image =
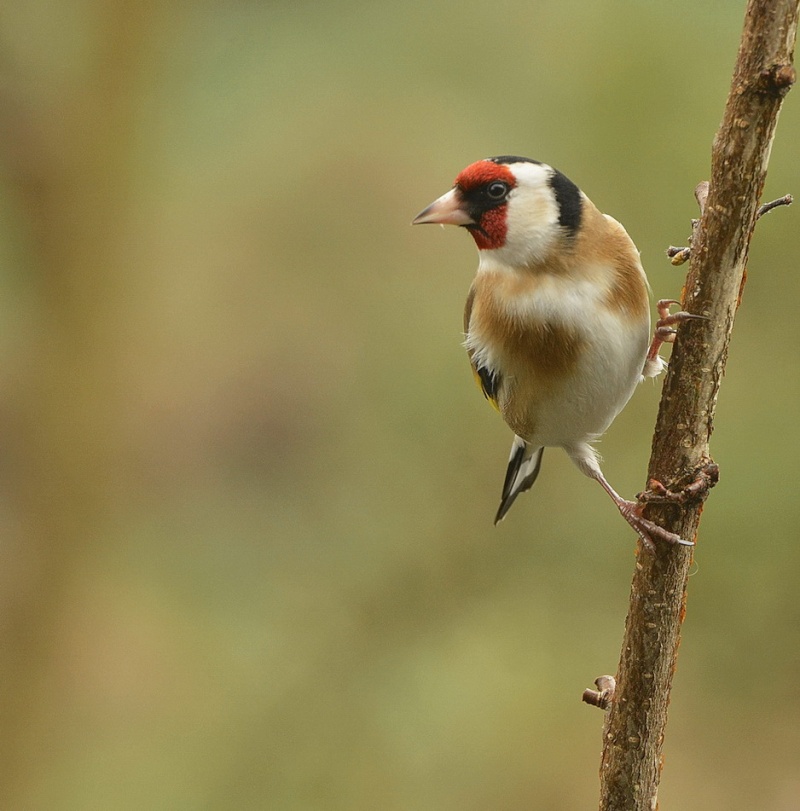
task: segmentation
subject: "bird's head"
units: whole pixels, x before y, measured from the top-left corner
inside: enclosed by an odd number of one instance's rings
[[[465,168],[457,177],[453,188],[417,215],[412,224],[438,223],[458,225],[470,231],[484,260],[492,259],[506,266],[523,267],[545,261],[549,253],[565,239],[573,239],[580,226],[583,201],[581,191],[562,174],[548,165],[530,159],[513,156],[499,156],[478,161]]]

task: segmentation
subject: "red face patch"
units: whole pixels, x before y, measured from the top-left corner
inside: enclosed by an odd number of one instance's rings
[[[455,185],[464,191],[468,191],[496,180],[504,181],[513,187],[517,184],[514,176],[507,165],[497,164],[488,160],[481,160],[470,165],[460,172],[455,181]]]
[[[480,220],[479,227],[469,229],[472,236],[479,250],[489,250],[501,248],[505,243],[507,231],[506,215],[507,205],[502,205],[484,213]]]
[[[494,202],[487,196],[486,189],[493,183],[499,181],[511,188],[516,187],[516,179],[508,166],[488,160],[483,160],[472,164],[463,170],[456,178],[455,185],[460,189],[465,200],[473,203],[468,210],[478,224],[468,227],[479,250],[487,250],[501,248],[505,244],[507,229],[506,215],[507,209],[507,202]]]

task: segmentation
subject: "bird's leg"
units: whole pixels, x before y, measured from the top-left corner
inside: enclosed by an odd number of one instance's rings
[[[658,541],[674,545],[694,546],[694,544],[663,528],[643,516],[643,510],[645,505],[624,499],[617,493],[605,478],[600,468],[595,451],[587,442],[564,448],[570,457],[584,474],[598,482],[612,499],[623,517],[634,530],[641,539],[644,545],[650,552],[654,552]]]
[[[677,332],[673,325],[694,319],[707,319],[702,315],[697,315],[682,311],[675,313],[670,313],[670,306],[679,305],[680,301],[663,299],[657,302],[657,309],[659,316],[652,341],[648,350],[642,374],[646,377],[654,377],[660,373],[664,367],[665,362],[658,354],[663,343],[673,343]]]
[[[643,516],[644,505],[639,503],[624,499],[614,490],[601,473],[592,477],[598,481],[614,501],[621,514],[640,537],[645,547],[651,552],[655,552],[655,543],[659,541],[675,545],[694,546],[692,542],[684,540],[679,536],[661,527]]]

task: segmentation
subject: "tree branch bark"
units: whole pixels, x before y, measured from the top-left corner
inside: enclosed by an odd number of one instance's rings
[[[782,99],[795,81],[793,59],[800,0],[749,0],[737,61],[723,119],[713,146],[710,188],[691,246],[691,264],[683,295],[683,310],[707,316],[707,320],[694,320],[681,326],[664,384],[648,473],[656,482],[645,495],[647,516],[681,537],[695,540],[703,503],[718,474],[708,451],[718,393],[728,354],[729,339],[744,283],[747,257]],[[687,579],[693,550],[659,544],[655,554],[639,549],[613,702],[605,726],[601,773],[600,811],[655,810],[668,705],[685,607]]]

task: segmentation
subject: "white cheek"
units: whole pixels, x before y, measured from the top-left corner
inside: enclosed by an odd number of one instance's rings
[[[506,244],[498,253],[506,251],[505,259],[518,266],[524,266],[544,261],[551,251],[559,235],[557,206],[551,194],[545,194],[534,189],[518,190],[518,197],[509,205]]]
[[[524,267],[544,261],[555,245],[560,235],[558,207],[543,167],[531,167],[537,174],[536,181],[521,185],[512,191],[507,208],[506,219],[507,227],[505,245],[501,248],[481,251],[481,269],[515,268]]]

